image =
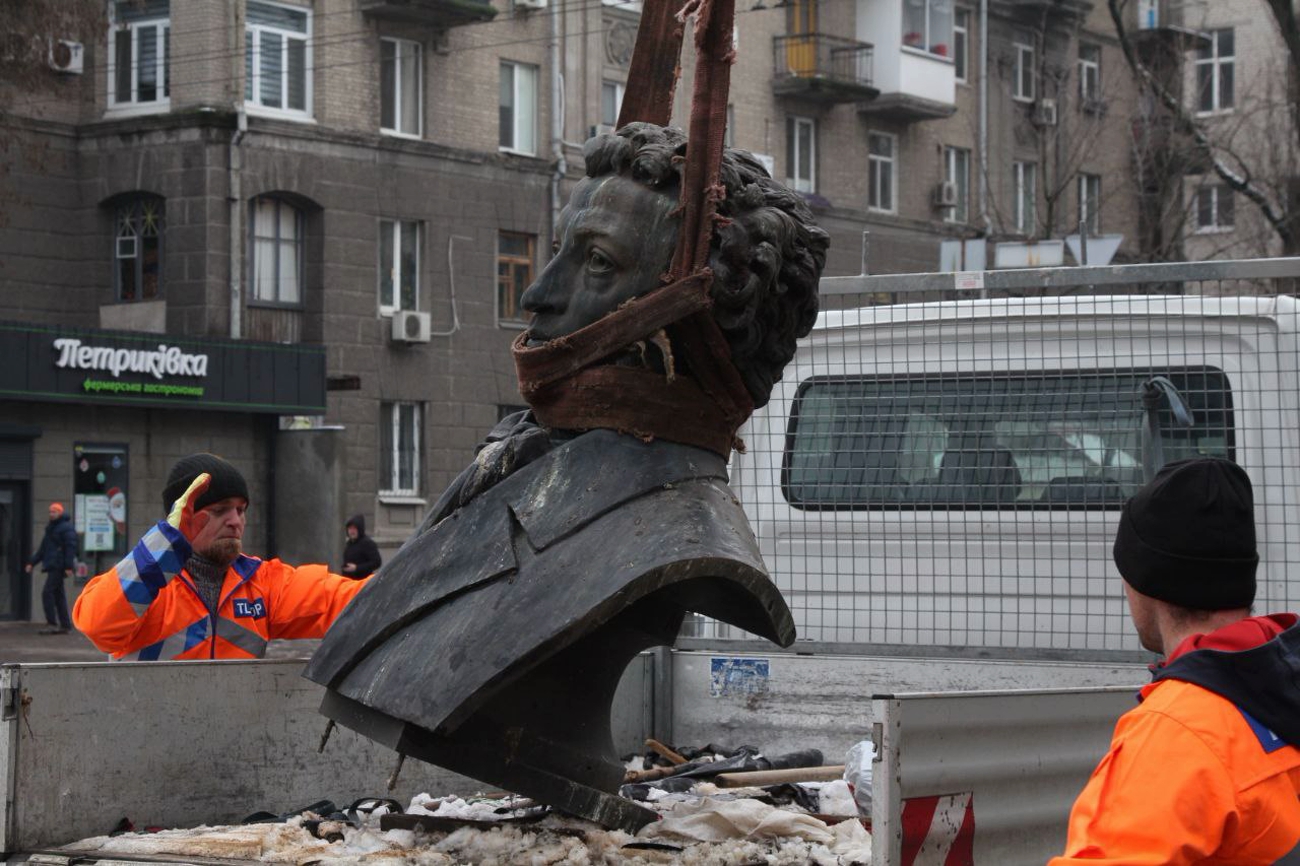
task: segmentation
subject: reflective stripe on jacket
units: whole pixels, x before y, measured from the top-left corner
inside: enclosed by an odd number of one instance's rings
[[[1051,860],[1049,866],[1072,864],[1232,864],[1236,866],[1300,866],[1300,748],[1287,744],[1232,703],[1196,684],[1164,679],[1144,689],[1145,701],[1118,721],[1110,749],[1093,774],[1071,812],[1065,856]]]
[[[241,555],[227,569],[215,617],[208,610],[183,565],[192,549],[180,532],[162,520],[141,538],[129,555],[108,571],[89,580],[74,605],[73,622],[97,647],[117,660],[232,659],[262,658],[269,639],[320,638],[366,582],[331,574],[325,565],[289,566],[276,559],[264,560]]]

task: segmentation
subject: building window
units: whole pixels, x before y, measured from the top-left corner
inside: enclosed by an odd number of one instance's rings
[[[110,38],[111,49],[108,58],[108,104],[110,108],[139,107],[160,110],[167,109],[169,102],[169,69],[170,47],[169,0],[116,0],[110,8],[112,19]]]
[[[969,38],[971,11],[965,8],[956,8],[955,13],[953,31],[953,57],[956,81],[965,83],[968,79]]]
[[[247,7],[247,22],[245,38],[245,98],[250,105],[294,116],[309,116],[311,98],[309,33],[311,12],[307,9],[249,0]]]
[[[498,236],[497,265],[497,314],[498,322],[521,323],[527,321],[528,316],[520,304],[523,293],[534,282],[534,268],[536,239],[534,235],[510,232],[500,232]]]
[[[1096,45],[1080,44],[1078,63],[1079,97],[1081,106],[1086,109],[1098,103],[1101,98],[1100,75],[1101,49]]]
[[[1025,235],[1032,235],[1036,227],[1036,192],[1037,182],[1036,171],[1037,163],[1016,161],[1013,168],[1015,189],[1014,193],[1015,205],[1015,230]]]
[[[381,407],[380,430],[380,491],[387,494],[417,496],[420,491],[420,459],[422,416],[421,405],[417,403],[399,402],[382,402]]]
[[[419,272],[420,224],[415,221],[380,220],[379,305],[381,314],[390,314],[398,310],[416,310],[419,306]]]
[[[893,212],[896,208],[895,199],[895,161],[896,139],[894,135],[873,133],[868,135],[869,163],[869,186],[868,207],[872,210]]]
[[[1196,191],[1196,220],[1197,230],[1203,232],[1223,231],[1232,229],[1234,225],[1234,201],[1233,192],[1227,185],[1217,184],[1202,187]]]
[[[814,120],[802,117],[788,116],[787,121],[787,185],[797,191],[810,193],[816,191],[815,167],[816,159],[816,129]]]
[[[903,0],[902,31],[902,45],[945,57],[951,56],[953,32],[953,0]]]
[[[154,196],[138,196],[118,206],[115,215],[114,278],[117,299],[122,301],[151,300],[160,296],[162,267],[162,239],[164,223],[164,199]]]
[[[624,95],[624,85],[618,82],[602,81],[600,123],[602,132],[611,132],[615,130]]]
[[[969,217],[968,204],[969,199],[971,150],[965,148],[945,147],[945,181],[953,186],[955,194],[955,204],[947,209],[945,219],[951,222],[966,223]]]
[[[501,149],[531,155],[536,152],[537,77],[538,70],[536,66],[504,61],[500,65],[499,145]]]
[[[1198,112],[1212,112],[1230,109],[1235,105],[1234,86],[1234,69],[1235,53],[1233,29],[1222,29],[1211,32],[1208,44],[1198,48],[1195,62],[1198,98]]]
[[[1014,67],[1013,98],[1019,101],[1033,101],[1036,97],[1036,73],[1034,60],[1035,52],[1033,45],[1016,41],[1013,46],[1014,54]]]
[[[381,129],[386,132],[417,137],[422,136],[422,47],[418,42],[386,38],[381,40],[381,73],[380,80],[381,102]]]
[[[252,301],[269,304],[299,305],[301,301],[301,281],[303,258],[303,217],[300,210],[285,202],[271,197],[259,197],[252,202]]]
[[[1099,235],[1101,231],[1101,176],[1094,174],[1080,174],[1078,180],[1079,210],[1079,217],[1081,225],[1086,226],[1087,232],[1091,235]]]

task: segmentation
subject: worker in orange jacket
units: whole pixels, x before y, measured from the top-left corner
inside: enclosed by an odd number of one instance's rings
[[[73,623],[114,660],[235,659],[262,658],[269,639],[320,638],[366,582],[328,573],[326,565],[290,566],[276,559],[262,560],[241,552],[249,499],[246,481],[236,468],[216,455],[200,453],[181,458],[170,472],[163,494],[164,509],[171,505],[169,516],[148,531],[124,560],[88,582],[75,604]]]
[[[1140,690],[1140,705],[1120,718],[1108,751],[1072,808],[1065,855],[1048,864],[1232,864],[1238,866],[1300,863],[1300,630],[1295,613],[1252,616],[1257,562],[1252,486],[1245,472],[1233,462],[1217,458],[1201,458],[1168,464],[1124,506],[1113,557],[1125,584],[1132,619],[1143,646],[1166,657],[1153,667],[1154,681]]]

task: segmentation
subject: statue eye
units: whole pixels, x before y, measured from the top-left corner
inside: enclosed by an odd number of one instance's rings
[[[587,268],[590,273],[600,275],[606,274],[614,270],[615,266],[614,262],[597,249],[593,249],[588,253]]]

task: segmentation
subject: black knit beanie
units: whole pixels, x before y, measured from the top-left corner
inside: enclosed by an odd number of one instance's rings
[[[1201,610],[1221,610],[1248,607],[1255,601],[1257,559],[1252,485],[1244,469],[1223,458],[1196,458],[1166,464],[1153,479],[1125,503],[1113,550],[1114,561],[1123,579],[1142,594],[1186,608]]]
[[[209,486],[195,501],[194,508],[196,512],[209,505],[230,497],[242,497],[247,501],[249,497],[246,481],[238,469],[220,457],[209,453],[196,453],[182,458],[172,467],[162,494],[164,513],[171,509],[176,499],[180,497],[199,474],[206,472],[212,476]]]

